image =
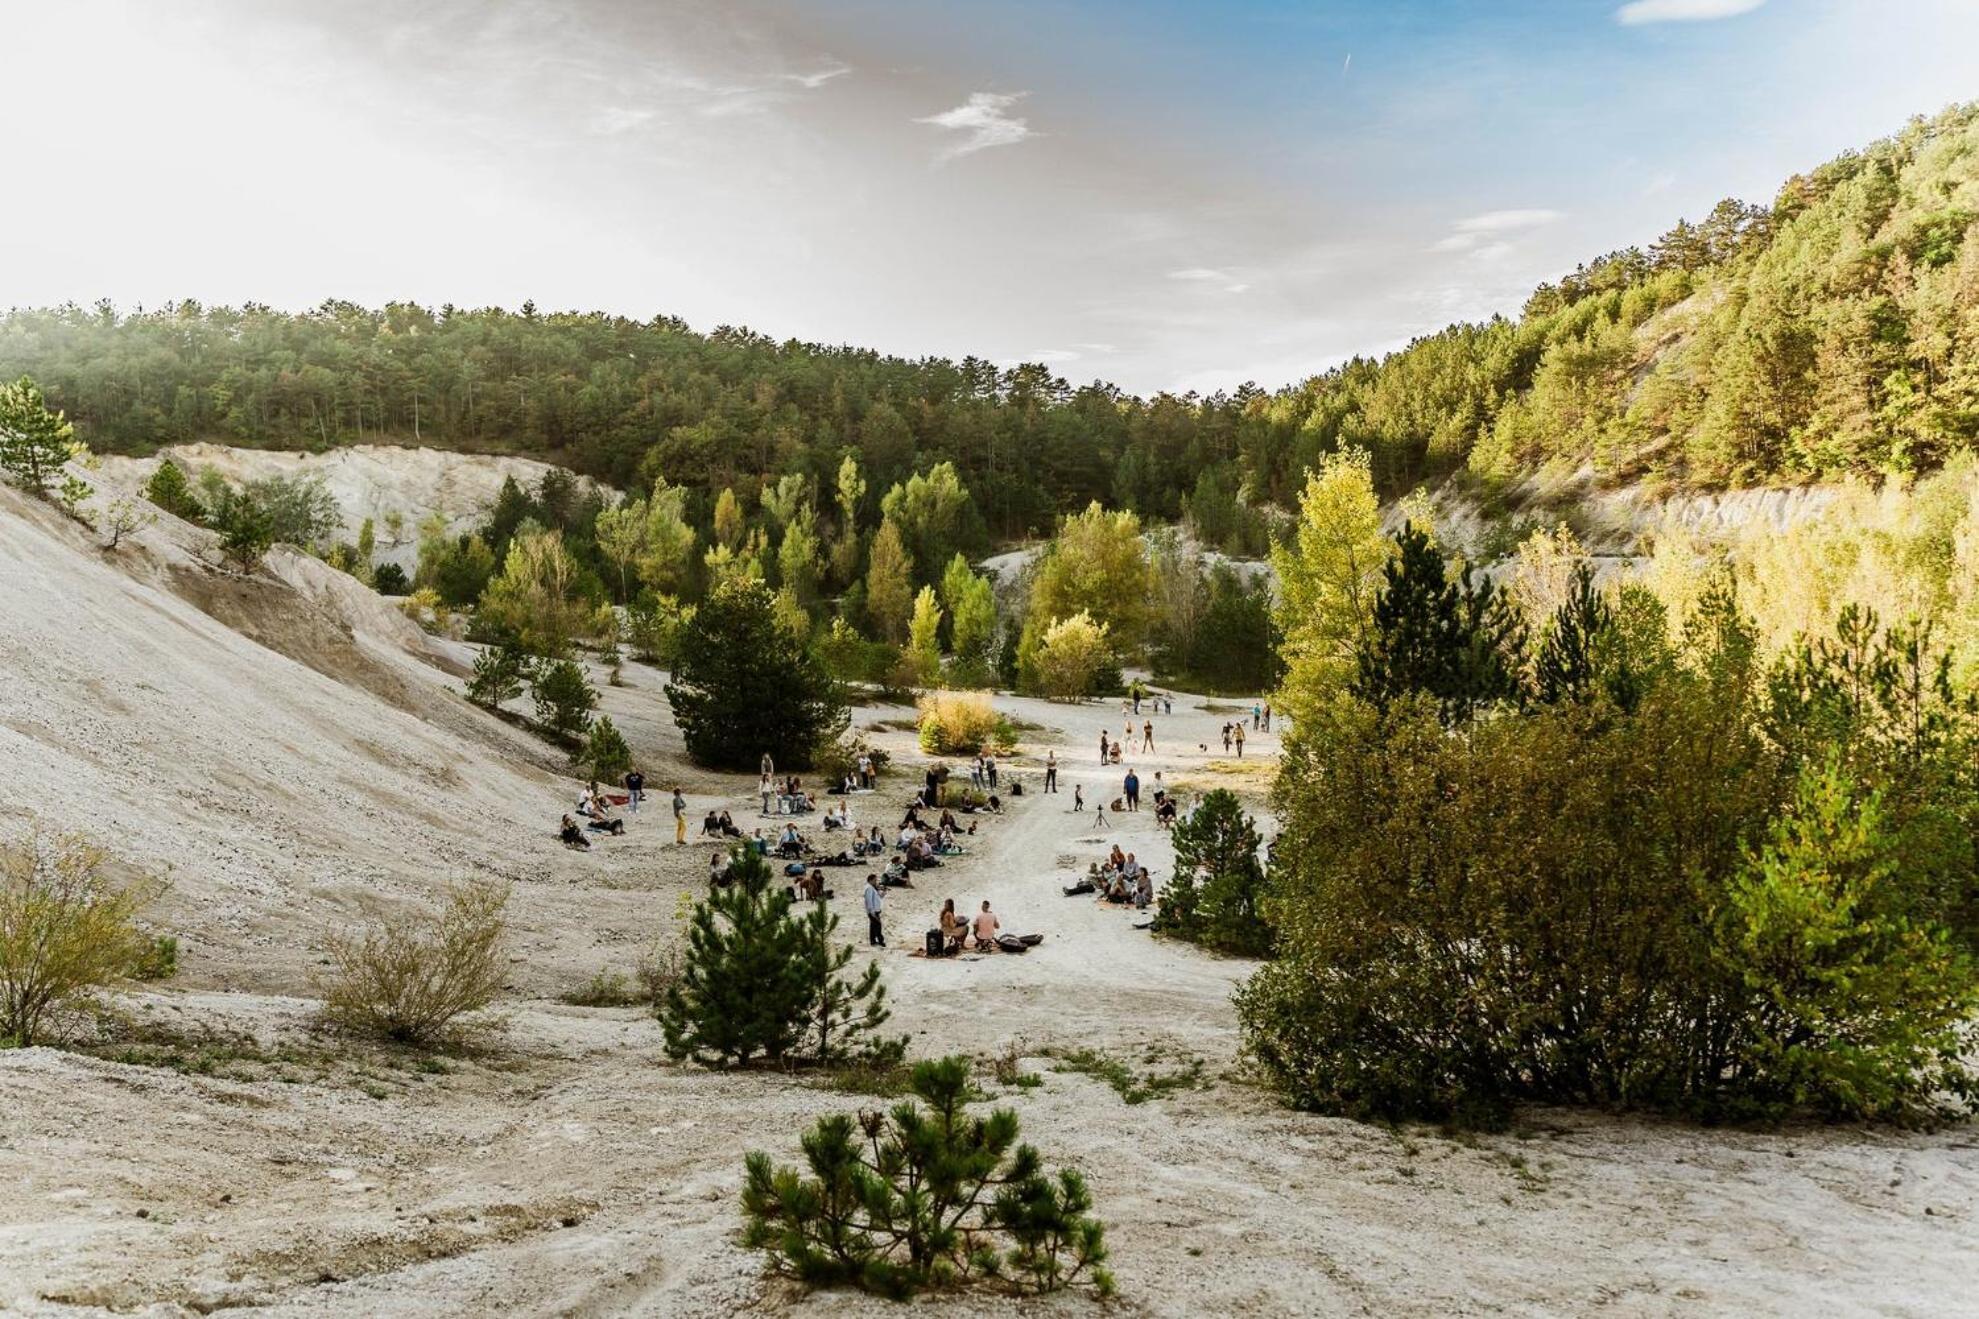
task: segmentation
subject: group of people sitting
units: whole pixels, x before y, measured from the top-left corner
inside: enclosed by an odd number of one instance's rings
[[[718,837],[739,838],[743,837],[742,832],[732,819],[730,812],[725,809],[718,812],[710,811],[704,819],[701,836],[706,837]]]
[[[612,801],[606,792],[594,781],[581,791],[576,801],[575,816],[566,813],[562,818],[558,835],[564,846],[577,850],[589,850],[590,844],[585,832],[590,831],[621,835],[625,832],[625,821],[611,812]]]
[[[767,770],[761,775],[758,792],[761,800],[763,815],[807,813],[815,808],[814,798],[805,790],[800,778],[792,775],[780,780]]]
[[[996,951],[1001,925],[988,900],[984,900],[974,918],[966,921],[956,913],[954,899],[946,899],[937,920],[942,955],[958,954],[968,946],[983,952]],[[932,942],[929,951],[934,952]]]
[[[923,807],[917,804],[909,806],[900,825],[895,847],[903,853],[902,861],[908,870],[924,869],[939,865],[942,857],[962,854],[964,849],[958,838],[975,832],[974,821],[964,829],[951,810],[943,809],[937,823],[924,820],[921,815]]]
[[[1067,896],[1095,893],[1102,901],[1117,905],[1128,905],[1144,910],[1153,902],[1154,894],[1152,874],[1138,860],[1134,853],[1125,851],[1116,843],[1103,861],[1090,864],[1085,879],[1064,889]]]

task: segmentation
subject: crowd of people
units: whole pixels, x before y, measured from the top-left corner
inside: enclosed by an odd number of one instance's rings
[[[822,816],[820,833],[842,836],[846,846],[825,856],[799,826],[799,818],[817,810],[818,801],[796,775],[779,775],[765,754],[757,789],[763,817],[781,826],[744,831],[726,807],[709,807],[699,837],[719,842],[709,857],[708,884],[716,888],[732,882],[735,855],[742,847],[781,862],[794,900],[823,901],[833,896],[824,871],[831,866],[871,865],[861,892],[871,946],[885,947],[884,915],[888,889],[913,886],[910,873],[938,866],[965,851],[965,841],[978,833],[976,815],[1002,813],[1000,790],[1022,791],[1014,779],[1006,785],[996,757],[986,749],[969,763],[968,791],[951,792],[947,766],[931,766],[891,833],[878,822],[863,828],[853,823],[851,797],[876,790],[874,758],[866,753],[825,792],[834,800]],[[645,778],[636,767],[626,774],[621,795],[592,782],[580,791],[572,814],[563,815],[559,838],[570,848],[590,851],[594,834],[621,836],[645,800]],[[1011,937],[986,898],[974,913],[960,914],[953,898],[945,900],[925,942],[928,956],[947,956],[968,950],[1021,952],[1043,936]],[[1144,911],[1155,902],[1154,877],[1133,852],[1116,843],[1078,882],[1064,888],[1067,894],[1093,894],[1103,903]],[[1173,714],[1173,697],[1147,691],[1137,681],[1123,701],[1124,722],[1117,740],[1107,728],[1098,735],[1102,766],[1121,766],[1127,752],[1155,753],[1154,715]],[[1107,828],[1106,812],[1137,815],[1149,790],[1157,829],[1173,826],[1180,805],[1157,770],[1147,782],[1133,764],[1125,763],[1118,797],[1096,799],[1091,823]],[[1269,732],[1273,710],[1261,700],[1219,730],[1224,751],[1242,757],[1248,732]],[[680,786],[671,789],[678,845],[687,842],[687,804]],[[1043,792],[1058,793],[1060,764],[1054,748],[1043,759]],[[1074,781],[1072,811],[1084,813],[1084,785]]]

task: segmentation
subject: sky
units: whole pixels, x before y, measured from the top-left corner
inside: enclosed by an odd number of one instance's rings
[[[1784,178],[1950,104],[1979,97],[1979,0],[809,0],[2,0],[11,39],[0,110],[14,162],[0,212],[0,304],[253,302],[300,310],[330,300],[603,310],[921,356],[1043,362],[1076,385],[1102,378],[1137,393],[1278,386],[1463,319],[1515,313],[1533,286],[1603,252],[1647,241],[1726,196],[1768,201]]]

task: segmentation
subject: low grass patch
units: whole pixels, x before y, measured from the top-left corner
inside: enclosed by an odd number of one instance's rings
[[[1199,1087],[1204,1081],[1205,1064],[1200,1057],[1182,1051],[1149,1045],[1137,1063],[1099,1050],[1045,1050],[1042,1055],[1055,1060],[1054,1071],[1085,1074],[1106,1082],[1131,1106]]]

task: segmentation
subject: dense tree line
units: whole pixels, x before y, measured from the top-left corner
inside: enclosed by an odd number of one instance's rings
[[[1505,586],[1449,563],[1420,528],[1388,538],[1357,512],[1374,503],[1365,464],[1341,460],[1310,480],[1297,541],[1280,554],[1290,677],[1279,699],[1294,717],[1275,794],[1282,831],[1261,902],[1223,907],[1224,933],[1270,941],[1277,955],[1238,994],[1248,1046],[1268,1077],[1297,1105],[1358,1115],[1499,1121],[1519,1101],[1615,1104],[1726,1118],[1800,1113],[1907,1120],[1969,1111],[1979,1097],[1973,1054],[1979,978],[1979,702],[1930,616],[1887,623],[1850,604],[1825,635],[1766,651],[1729,571],[1717,571],[1680,614],[1640,580],[1598,589],[1587,562],[1567,560],[1563,582],[1529,554]],[[1236,847],[1205,871],[1239,895],[1254,844],[1225,823]]]
[[[1249,384],[1232,393],[1131,396],[1100,382],[1076,387],[1042,366],[890,357],[860,349],[775,340],[739,327],[698,334],[670,316],[643,321],[594,313],[330,303],[304,313],[183,303],[124,315],[107,305],[14,311],[0,319],[0,378],[28,372],[95,448],[131,452],[191,439],[311,449],[369,440],[536,454],[637,491],[664,483],[687,493],[690,519],[706,526],[724,488],[748,497],[794,475],[829,493],[848,455],[865,475],[850,513],[872,523],[893,486],[946,461],[972,493],[980,527],[997,539],[1049,530],[1056,516],[1097,500],[1155,519],[1188,518],[1222,548],[1259,553],[1267,523],[1257,510],[1294,505],[1306,470],[1327,453],[1364,448],[1383,494],[1462,469],[1504,478],[1551,457],[1591,458],[1613,473],[1658,469],[1698,482],[1727,483],[1934,466],[1979,437],[1979,106],[1964,106],[1787,181],[1769,207],[1726,200],[1699,223],[1682,222],[1647,249],[1611,253],[1536,291],[1519,318],[1452,326],[1382,360],[1358,359],[1272,394]]]

